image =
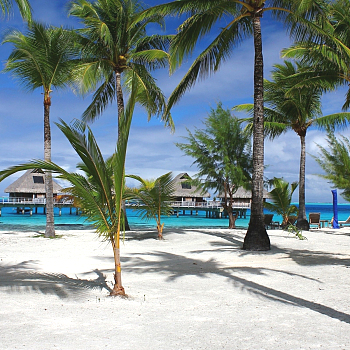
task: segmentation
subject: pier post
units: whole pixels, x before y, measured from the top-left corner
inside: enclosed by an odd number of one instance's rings
[[[30,216],[32,216],[33,212],[33,210],[34,209],[30,208]]]
[[[1,207],[0,209],[0,218],[2,214],[1,211]]]
[[[70,209],[70,216],[72,213],[72,207],[68,208]]]
[[[25,212],[25,210],[23,206],[22,211],[22,216]]]
[[[196,216],[198,216],[198,210],[196,210]]]
[[[61,216],[62,212],[62,210],[63,209],[59,208],[59,216]]]

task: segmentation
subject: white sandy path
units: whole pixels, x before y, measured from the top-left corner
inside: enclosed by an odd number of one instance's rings
[[[128,350],[169,349],[237,349],[241,350],[308,349],[350,349],[350,229],[345,228],[338,230],[314,230],[305,234],[309,240],[301,241],[282,231],[269,231],[272,247],[270,252],[245,252],[240,249],[245,232],[239,230],[191,229],[165,233],[165,241],[161,242],[154,239],[156,232],[129,232],[122,248],[122,279],[129,299],[107,297],[108,291],[112,284],[114,266],[111,247],[99,239],[93,231],[58,231],[62,238],[53,240],[35,237],[35,233],[0,233],[0,349],[28,349],[32,350],[65,349],[124,349]]]

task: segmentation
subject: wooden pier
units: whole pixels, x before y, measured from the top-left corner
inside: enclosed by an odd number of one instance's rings
[[[46,198],[34,198],[32,199],[24,197],[2,197],[0,200],[0,218],[2,213],[1,212],[3,207],[13,207],[17,208],[17,213],[22,213],[29,212],[30,215],[38,212],[38,208],[43,208],[43,212],[45,213],[46,207]],[[59,217],[62,213],[62,208],[70,208],[70,214],[72,214],[72,209],[75,209],[75,214],[78,215],[78,208],[73,207],[73,201],[64,200],[66,201],[54,201],[54,207],[59,208]]]

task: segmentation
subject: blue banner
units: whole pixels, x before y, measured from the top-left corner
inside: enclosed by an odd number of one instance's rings
[[[333,222],[332,227],[335,229],[339,229],[338,219],[338,215],[337,198],[337,190],[331,190],[333,197],[333,214],[334,214],[333,218]]]

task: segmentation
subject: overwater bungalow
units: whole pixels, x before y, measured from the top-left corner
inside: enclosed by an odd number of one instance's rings
[[[210,194],[208,192],[204,193],[196,186],[192,185],[187,181],[191,179],[187,173],[180,173],[174,178],[175,184],[175,189],[174,196],[176,202],[181,202],[200,203],[205,202],[205,198],[210,198]]]
[[[35,202],[35,198],[39,202],[46,197],[45,183],[45,179],[44,172],[40,169],[29,169],[20,177],[10,185],[4,190],[5,193],[9,193],[9,199],[14,198],[19,198],[25,201],[31,201]],[[53,179],[53,192],[54,198],[62,191],[62,187]]]
[[[250,206],[251,200],[252,198],[252,194],[250,190],[246,190],[242,187],[240,187],[233,195],[233,203],[238,205],[246,205]],[[269,198],[269,192],[265,190],[263,192],[263,198],[265,202]],[[216,198],[220,200],[221,201],[223,201],[225,197],[223,193],[220,193]]]

